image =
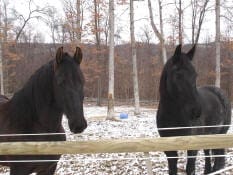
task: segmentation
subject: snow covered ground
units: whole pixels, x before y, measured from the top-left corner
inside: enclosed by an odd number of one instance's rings
[[[134,108],[130,106],[121,106],[115,107],[116,116],[123,112],[128,114],[129,118],[118,121],[105,121],[104,118],[106,117],[107,111],[107,107],[98,107],[91,105],[85,105],[84,111],[88,122],[88,128],[81,134],[71,134],[68,128],[66,119],[63,120],[64,127],[66,128],[68,140],[93,140],[108,139],[115,138],[113,139],[128,138],[135,138],[148,137],[146,138],[158,137],[155,120],[156,109],[150,108],[141,108],[141,116],[135,116],[133,112]],[[147,156],[143,153],[116,153],[114,154],[93,154],[71,155],[63,155],[59,163],[55,174],[58,175],[147,175]],[[164,153],[160,152],[154,152],[150,154],[154,175],[167,175],[167,162]],[[197,158],[196,169],[196,174],[198,175],[203,174],[204,158]],[[227,152],[228,157],[226,159],[227,166],[233,166],[233,149],[228,149]],[[179,174],[182,175],[184,174],[186,158],[181,158],[178,165],[179,169]],[[9,175],[7,168],[0,168],[0,174]],[[233,174],[233,170],[223,173],[227,175]],[[180,152],[178,156],[185,157],[185,152]],[[200,151],[198,155],[200,156],[204,154]],[[232,126],[229,133],[233,133]]]

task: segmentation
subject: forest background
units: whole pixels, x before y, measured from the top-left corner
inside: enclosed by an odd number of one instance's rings
[[[2,77],[1,92],[9,96],[21,88],[36,69],[50,60],[54,58],[56,50],[59,46],[63,45],[68,52],[73,53],[74,49],[78,44],[83,50],[84,56],[82,67],[86,80],[85,89],[85,96],[92,99],[100,98],[107,99],[108,91],[109,35],[109,4],[107,0],[66,0],[42,2],[36,0],[18,1],[0,0],[0,50]],[[216,3],[219,0],[191,0],[187,1],[183,0],[158,0],[154,1],[147,0],[143,1],[134,1],[136,51],[137,59],[138,83],[140,99],[147,101],[159,101],[158,89],[161,72],[164,64],[163,53],[163,44],[166,49],[167,59],[171,56],[176,45],[180,43],[184,45],[183,51],[186,51],[191,48],[192,44],[197,43],[197,51],[193,62],[198,73],[198,86],[203,85],[214,85],[216,80],[216,31],[215,27]],[[115,52],[114,56],[115,66],[115,83],[114,87],[115,93],[115,99],[130,101],[134,98],[133,72],[130,35],[130,5],[128,0],[119,0],[114,3],[115,9],[115,30],[114,34],[115,44]],[[233,101],[233,4],[231,1],[223,0],[220,4],[221,11],[219,15],[221,29],[218,33],[220,37],[221,79],[220,85],[225,91],[228,97]],[[154,14],[150,14],[150,7],[152,12]]]

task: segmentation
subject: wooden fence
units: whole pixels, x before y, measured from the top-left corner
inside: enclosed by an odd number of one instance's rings
[[[88,141],[73,141],[51,142],[5,142],[0,143],[0,155],[47,155],[64,154],[68,154],[103,153],[112,153],[135,152],[151,152],[160,151],[183,150],[194,150],[207,149],[228,148],[233,147],[233,134],[223,134],[221,135],[206,135],[192,136],[172,137],[150,138],[126,139],[119,139]]]

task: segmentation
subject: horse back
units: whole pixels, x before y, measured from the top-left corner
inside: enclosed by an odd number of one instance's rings
[[[202,125],[229,125],[231,122],[231,103],[224,93],[220,88],[212,86],[206,86],[198,88],[198,92],[200,97],[200,101],[202,108],[202,113],[200,118],[201,124]],[[215,132],[212,134],[221,134],[226,133],[229,127],[220,127],[219,129],[215,129]]]

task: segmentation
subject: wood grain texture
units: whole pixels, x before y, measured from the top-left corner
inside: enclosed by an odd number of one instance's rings
[[[224,148],[228,148],[233,147],[233,134],[223,134],[221,135],[209,135],[193,136],[173,137],[151,138],[124,139],[120,139],[89,141],[74,141],[52,142],[8,142],[0,143],[0,155],[45,155],[68,154],[74,154],[97,153],[112,153],[135,152],[153,152],[160,151],[183,150],[194,150]]]

